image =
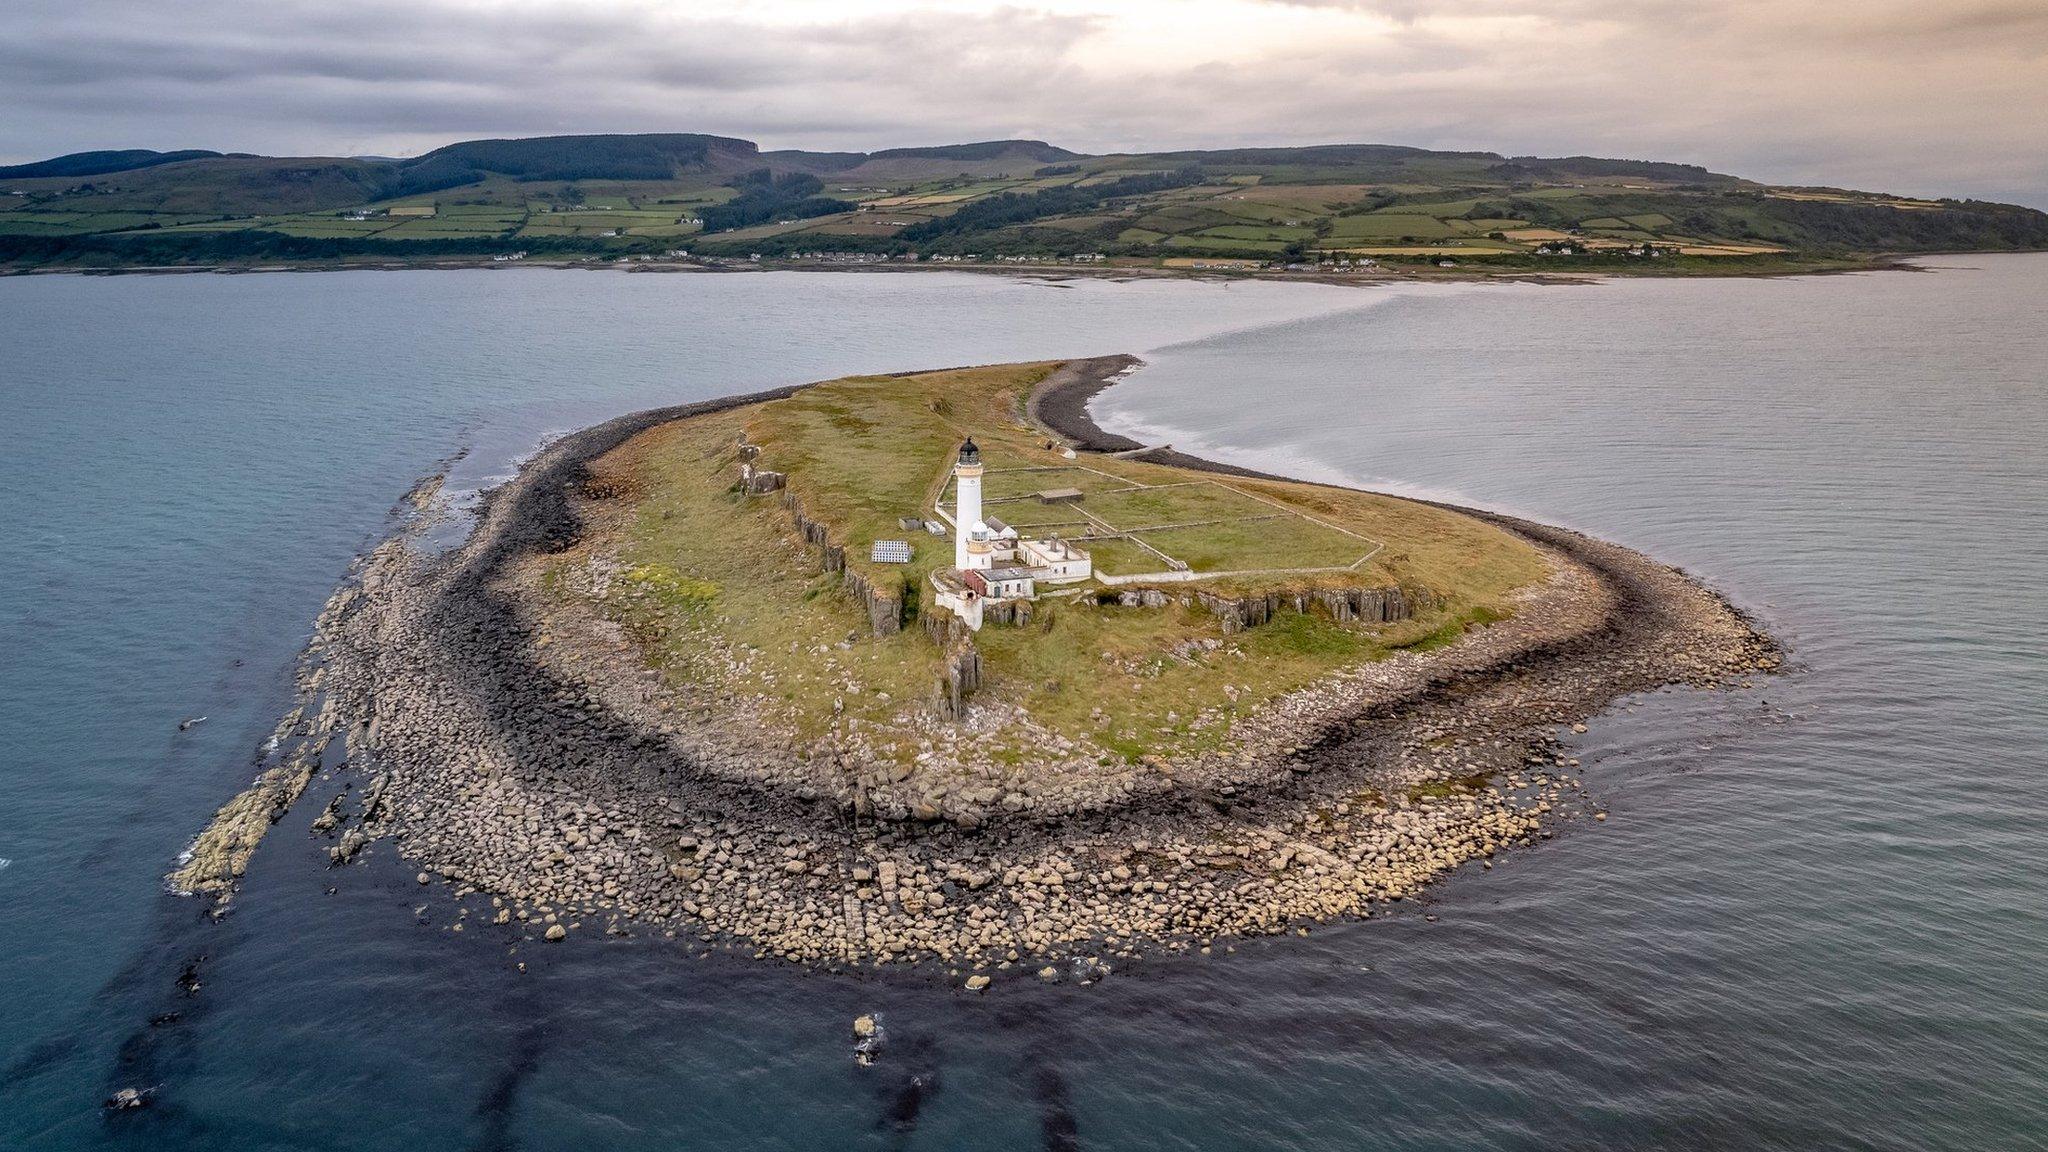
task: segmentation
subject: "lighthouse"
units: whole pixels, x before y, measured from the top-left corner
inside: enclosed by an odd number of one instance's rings
[[[955,567],[963,570],[977,566],[986,567],[986,555],[982,557],[984,563],[977,565],[970,560],[970,540],[977,529],[985,535],[987,530],[982,523],[981,492],[983,469],[978,448],[970,437],[961,447],[953,471],[955,482]]]
[[[961,444],[951,470],[953,498],[950,513],[946,506],[945,487],[941,485],[932,509],[939,519],[952,521],[955,547],[954,565],[929,571],[934,607],[955,616],[973,630],[982,629],[985,609],[996,612],[995,620],[1017,623],[1029,614],[1017,605],[1037,599],[1039,584],[1060,585],[1079,583],[1093,577],[1090,553],[1055,535],[1044,538],[1024,539],[1018,530],[993,517],[984,518],[982,483],[984,469],[979,448],[970,438]],[[1083,493],[1070,489],[1053,489],[1037,494],[1045,502],[1079,499]]]

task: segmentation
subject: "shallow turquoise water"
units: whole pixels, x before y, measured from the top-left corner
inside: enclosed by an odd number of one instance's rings
[[[540,272],[0,280],[0,480],[0,947],[0,1146],[36,1148],[1018,1148],[2030,1147],[2048,1140],[2043,824],[2032,795],[2048,765],[2047,558],[2048,258],[1944,259],[1931,274],[1386,293],[1276,285],[1046,284],[960,276],[636,276]],[[260,852],[237,913],[215,925],[158,879],[213,806],[238,787],[286,697],[288,667],[320,602],[414,477],[461,450],[456,486],[486,484],[547,434],[635,408],[838,374],[1114,351],[1143,351],[1153,366],[1097,402],[1103,423],[1215,455],[1505,507],[1608,535],[1704,573],[1791,642],[1794,671],[1734,697],[1662,692],[1604,718],[1576,742],[1609,820],[1444,886],[1430,909],[1248,946],[1228,956],[1135,964],[1095,989],[1008,986],[971,1000],[936,978],[834,979],[684,954],[661,942],[592,940],[514,959],[490,932],[461,933],[386,848],[360,869],[326,872],[296,812]],[[850,1061],[847,1020],[880,1010],[892,1044],[875,1069]],[[107,1119],[97,1098],[128,1083],[162,1084],[156,1108]]]

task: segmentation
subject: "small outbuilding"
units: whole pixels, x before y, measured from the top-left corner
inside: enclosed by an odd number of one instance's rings
[[[1080,489],[1069,487],[1044,490],[1036,493],[1036,499],[1042,504],[1074,503],[1082,500],[1083,494]]]
[[[966,585],[976,593],[990,600],[1029,599],[1035,596],[1033,571],[1020,567],[1007,567],[985,570],[968,570],[962,573]]]

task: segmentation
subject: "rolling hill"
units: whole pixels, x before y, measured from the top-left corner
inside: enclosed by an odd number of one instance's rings
[[[2048,249],[2048,213],[1981,201],[1918,199],[1842,189],[1773,186],[1687,164],[1584,156],[1534,157],[1360,144],[1084,155],[1041,141],[1011,140],[866,152],[763,151],[750,140],[678,133],[468,140],[405,159],[268,157],[195,151],[86,152],[0,170],[0,263],[14,267],[482,257],[516,252],[557,259],[677,258],[792,259],[1083,260],[1122,266],[1343,268],[1457,265],[1469,269],[1590,266],[1636,271],[1748,271],[1849,265],[1907,252]]]

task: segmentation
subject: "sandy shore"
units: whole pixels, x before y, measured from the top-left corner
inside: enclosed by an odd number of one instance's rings
[[[550,940],[595,927],[746,945],[761,956],[827,966],[934,960],[964,971],[1025,967],[1045,979],[1071,978],[1143,949],[1202,949],[1220,937],[1280,932],[1407,898],[1444,873],[1546,835],[1558,821],[1593,817],[1556,737],[1624,695],[1674,683],[1726,685],[1779,662],[1772,642],[1720,598],[1681,573],[1625,549],[1559,529],[1473,512],[1536,543],[1552,562],[1552,578],[1526,592],[1514,615],[1445,648],[1368,663],[1266,707],[1240,761],[1202,771],[1147,764],[1054,803],[1004,805],[966,790],[942,811],[910,811],[858,763],[794,774],[754,737],[756,725],[707,701],[677,701],[610,622],[535,594],[540,563],[598,532],[606,509],[584,491],[586,464],[656,424],[788,394],[790,389],[621,417],[553,443],[485,502],[468,542],[446,555],[425,555],[404,535],[369,555],[320,620],[301,709],[279,729],[303,741],[347,738],[351,770],[313,777],[336,864],[386,838],[431,881],[490,902],[490,918],[514,936]],[[1138,447],[1102,433],[1086,416],[1086,400],[1136,364],[1126,356],[1068,363],[1031,397],[1031,417],[1088,451]],[[229,843],[242,844],[252,811],[281,808],[275,796],[245,797],[221,811]]]

